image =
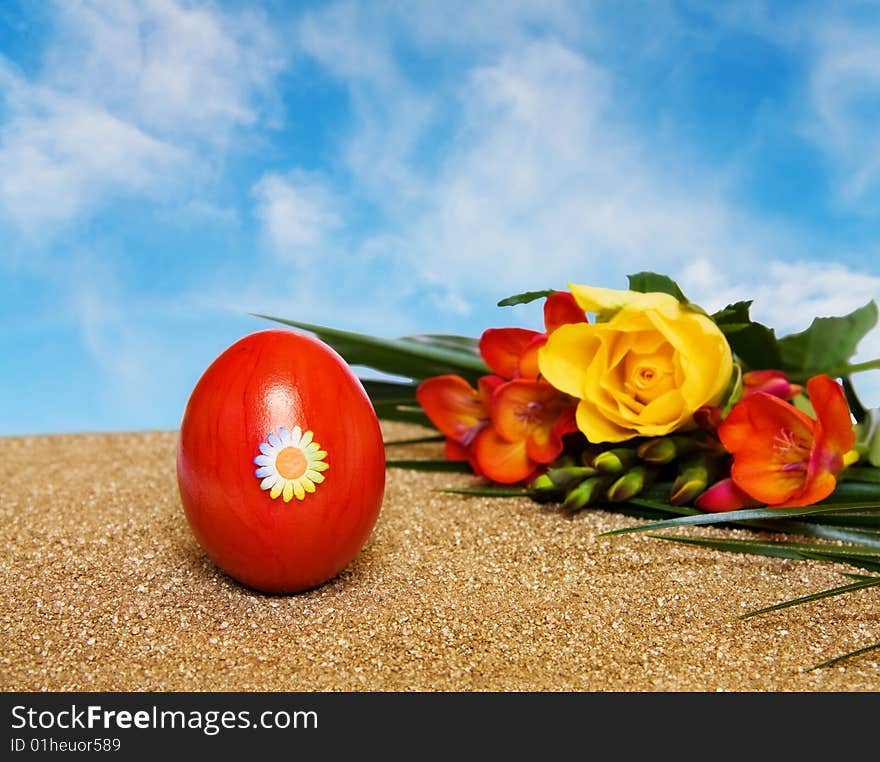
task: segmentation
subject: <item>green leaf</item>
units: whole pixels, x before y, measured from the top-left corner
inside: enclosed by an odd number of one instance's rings
[[[727,306],[711,316],[727,338],[732,350],[742,362],[752,369],[780,368],[782,361],[777,339],[774,330],[751,319],[749,312],[752,301],[742,301]]]
[[[430,436],[410,438],[391,440],[386,440],[384,443],[385,447],[398,446],[405,446],[429,443],[437,443],[445,441],[445,436],[441,435],[433,435],[435,436]]]
[[[880,498],[880,489],[872,482],[850,479],[847,474],[848,469],[841,473],[836,489],[829,498],[818,505],[830,503],[864,503],[863,507],[876,507]]]
[[[846,563],[871,571],[880,572],[880,559],[872,559],[859,552],[851,552],[844,555],[837,552],[830,552],[826,549],[821,551],[817,550],[804,550],[800,552],[805,559],[825,561],[836,563]]]
[[[878,308],[873,300],[844,317],[817,317],[805,331],[783,337],[779,341],[782,363],[781,369],[789,373],[798,380],[804,380],[819,373],[827,373],[840,376],[839,369],[847,364],[857,350],[859,342],[878,322]]]
[[[475,338],[466,336],[442,334],[421,334],[405,336],[400,340],[431,346],[443,347],[455,350],[469,352],[475,356],[479,356],[479,340]]]
[[[463,473],[472,474],[472,470],[466,461],[433,460],[427,459],[402,459],[398,460],[386,460],[386,468],[396,468],[406,470],[416,470],[430,472]]]
[[[404,339],[388,339],[259,314],[253,315],[311,332],[331,346],[351,365],[363,365],[382,372],[419,380],[438,375],[457,374],[472,382],[490,372],[481,359],[469,351]]]
[[[834,526],[851,527],[860,528],[865,531],[876,532],[880,532],[880,512],[876,511],[860,511],[855,510],[842,513],[834,513],[824,514],[820,517],[822,521]]]
[[[853,583],[828,589],[823,591],[792,599],[739,615],[738,618],[743,620],[774,611],[798,605],[863,589],[880,586],[880,577],[870,577]]]
[[[847,468],[840,477],[847,480],[865,483],[880,484],[880,469],[870,466],[869,467],[853,465]],[[880,499],[880,488],[878,488],[878,499]]]
[[[486,487],[482,488],[440,488],[437,491],[447,494],[455,494],[469,496],[498,498],[527,497],[529,496],[526,490],[519,488],[495,487]]]
[[[428,428],[433,428],[433,424],[421,408],[388,403],[379,403],[374,405],[374,407],[377,417],[382,420],[392,421],[413,424]]]
[[[527,304],[539,299],[548,297],[556,291],[550,288],[549,290],[538,290],[525,292],[507,297],[501,300],[497,304],[498,307],[512,306],[523,304]]]
[[[733,540],[670,535],[648,535],[653,538],[725,551],[792,559],[803,560],[805,557],[793,547],[795,543],[761,541],[751,540]]]
[[[733,540],[667,535],[648,535],[655,538],[711,548],[718,550],[801,560],[818,560],[836,563],[845,563],[874,572],[880,571],[880,549],[850,546],[846,547],[815,543],[803,543],[783,541],[773,541]]]
[[[654,530],[660,528],[733,523],[767,519],[776,520],[790,517],[810,516],[824,513],[845,511],[851,508],[861,510],[864,506],[850,506],[846,504],[824,504],[804,507],[788,508],[759,508],[717,513],[698,513],[638,526],[618,529],[603,533],[605,535],[614,535]],[[635,499],[631,502],[640,503],[646,502]]]
[[[812,521],[794,521],[777,519],[745,523],[741,524],[752,528],[788,534],[794,534],[850,543],[859,546],[880,548],[880,536],[873,530],[867,529],[851,529],[830,524],[820,523],[816,520]]]
[[[731,325],[743,325],[752,322],[749,313],[750,308],[752,304],[752,300],[738,302],[730,304],[710,316],[716,324],[720,326]]]
[[[806,671],[813,671],[822,668],[828,667],[854,657],[880,649],[880,642],[874,644],[848,652],[844,654],[812,666]]]
[[[373,379],[365,379],[361,378],[360,381],[371,400],[374,404],[391,400],[402,403],[417,404],[415,393],[417,388],[416,384],[396,382]]]
[[[648,271],[644,271],[628,275],[629,290],[642,293],[659,292],[671,295],[683,304],[690,305],[691,303],[685,296],[676,282],[668,276]]]

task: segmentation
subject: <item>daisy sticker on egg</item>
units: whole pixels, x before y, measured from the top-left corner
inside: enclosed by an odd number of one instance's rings
[[[268,435],[266,442],[260,443],[259,448],[262,453],[254,458],[254,462],[258,467],[253,474],[261,480],[260,485],[261,490],[269,490],[269,496],[274,499],[282,495],[284,502],[289,502],[295,495],[298,500],[303,500],[307,493],[314,493],[317,485],[325,480],[323,473],[330,467],[326,460],[327,454],[313,438],[313,432],[309,430],[303,433],[299,426],[295,426],[293,432],[281,426],[277,435],[273,432]]]

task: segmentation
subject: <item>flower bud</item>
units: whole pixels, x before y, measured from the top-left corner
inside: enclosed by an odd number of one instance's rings
[[[624,502],[638,495],[645,487],[647,476],[647,468],[644,466],[635,466],[626,473],[619,477],[609,488],[607,492],[607,498],[613,502]]]
[[[703,492],[696,500],[696,507],[706,512],[723,512],[756,507],[762,504],[740,489],[730,477],[719,481]]]
[[[550,493],[555,493],[559,491],[558,486],[553,482],[549,476],[545,473],[538,476],[528,485],[529,492],[534,496],[544,495]]]
[[[791,384],[784,372],[777,370],[761,370],[748,372],[743,375],[743,400],[755,393],[763,392],[787,401],[800,394],[803,388],[797,384]]]
[[[696,440],[691,437],[668,436],[650,439],[638,446],[636,452],[639,458],[651,464],[660,465],[668,463],[681,456],[693,451],[696,446]]]
[[[717,461],[699,453],[687,459],[682,465],[681,471],[673,484],[668,501],[674,505],[684,505],[691,502],[701,494],[713,478],[717,469]]]
[[[584,466],[565,466],[550,469],[533,480],[528,486],[529,495],[537,500],[551,500],[561,498],[569,488],[583,479],[596,475],[596,469]]]
[[[591,504],[601,493],[602,489],[606,486],[608,482],[607,478],[600,476],[594,476],[586,479],[574,488],[568,495],[563,504],[564,511],[573,512],[577,511]]]
[[[629,467],[635,464],[637,458],[636,453],[633,449],[625,448],[616,448],[602,452],[593,459],[592,465],[600,472],[607,475],[616,476],[621,474],[626,471]]]

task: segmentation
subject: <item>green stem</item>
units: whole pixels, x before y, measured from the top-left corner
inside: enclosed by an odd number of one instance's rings
[[[813,370],[806,370],[799,373],[795,372],[790,373],[788,377],[797,382],[804,382],[814,375],[821,372],[833,377],[843,377],[854,373],[872,370],[880,369],[880,358],[874,360],[853,364],[846,364],[827,369]]]

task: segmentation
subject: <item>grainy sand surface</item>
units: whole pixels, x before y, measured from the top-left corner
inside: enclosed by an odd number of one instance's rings
[[[605,539],[600,533],[638,520],[596,509],[566,519],[553,509],[522,499],[476,499],[438,493],[436,487],[472,484],[468,476],[389,470],[384,507],[369,543],[345,572],[319,589],[293,596],[265,596],[241,587],[214,567],[195,542],[180,507],[175,473],[176,432],[0,438],[0,539],[4,551],[0,582],[0,690],[325,691],[874,691],[880,689],[880,655],[872,653],[842,665],[807,673],[806,666],[880,639],[880,590],[868,590],[739,622],[738,613],[845,582],[842,566],[721,553],[633,535]],[[437,457],[437,444],[395,448],[393,457]],[[418,429],[385,425],[388,437],[418,434]],[[699,533],[754,536],[744,531],[706,529]]]

